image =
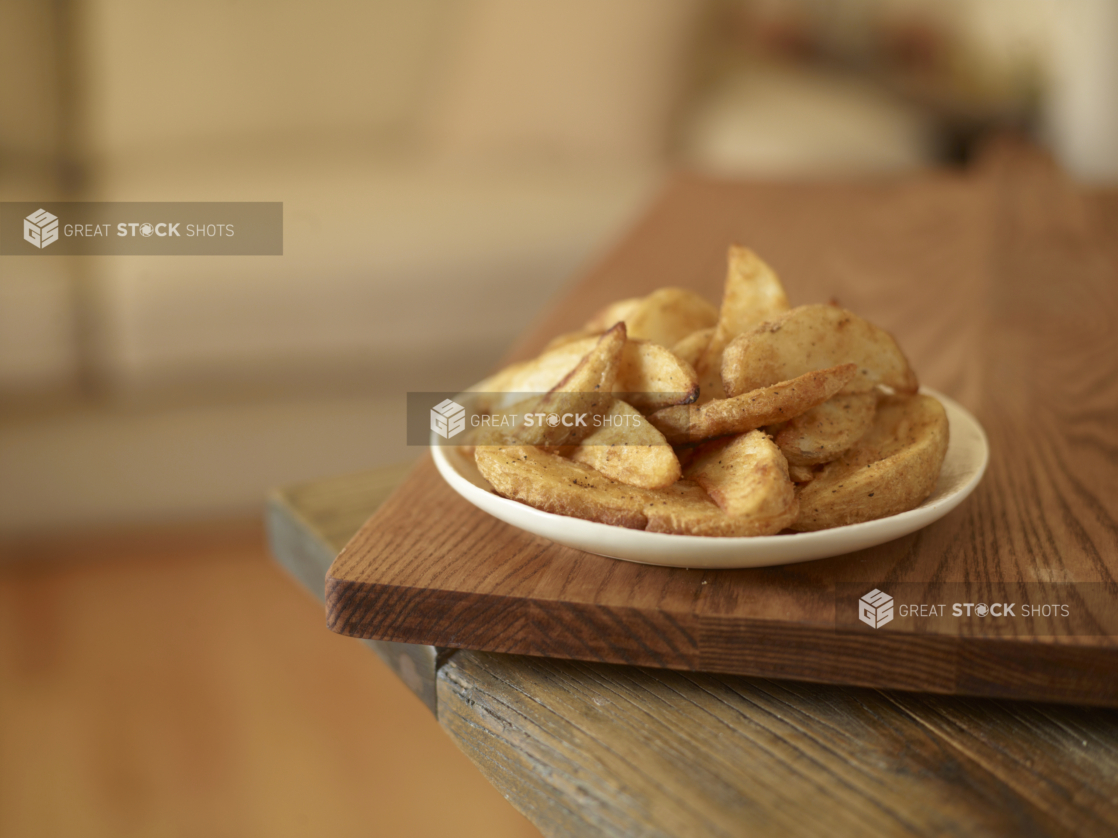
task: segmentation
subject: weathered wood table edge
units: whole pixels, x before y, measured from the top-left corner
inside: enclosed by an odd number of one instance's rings
[[[1110,835],[1118,831],[1118,712],[1107,709],[908,693],[534,658],[359,640],[374,650],[429,709],[456,744],[521,813],[548,835],[990,835]],[[274,490],[267,502],[267,533],[275,559],[303,586],[322,602],[326,572],[335,554],[410,469],[410,464]]]

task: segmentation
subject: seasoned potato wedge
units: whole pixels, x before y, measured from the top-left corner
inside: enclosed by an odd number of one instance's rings
[[[814,469],[810,467],[797,465],[789,464],[789,476],[792,481],[797,484],[802,484],[807,483],[814,479],[815,473]]]
[[[727,515],[697,483],[683,479],[664,489],[652,490],[627,485],[610,479],[588,466],[532,446],[491,446],[476,448],[475,459],[479,470],[499,494],[545,511],[623,527],[666,533],[717,536],[746,536],[772,533],[774,523],[768,520]]]
[[[944,407],[935,399],[924,394],[885,402],[879,406],[872,428],[842,457],[824,466],[799,493],[800,513],[790,528],[800,531],[816,530],[873,520],[907,511],[919,505],[934,489],[948,447],[949,427]]]
[[[645,529],[654,532],[720,537],[746,537],[775,534],[786,526],[783,520],[749,516],[734,516],[726,514],[710,497],[703,488],[686,477],[669,487],[657,491],[653,500],[644,509],[647,521]],[[794,517],[795,505],[789,509]]]
[[[643,412],[651,412],[667,406],[693,402],[698,394],[698,383],[693,369],[662,346],[650,343],[628,340],[623,349],[613,390],[622,398]],[[546,392],[554,387],[597,343],[597,338],[587,338],[563,345],[532,360],[511,365],[475,386],[472,390],[487,394],[507,393],[511,396],[507,400],[493,399],[491,404],[478,404],[481,409],[496,410],[510,405],[517,400],[517,394]]]
[[[832,461],[848,449],[863,436],[873,423],[877,399],[875,393],[845,394],[840,393],[786,423],[776,433],[773,439],[791,465],[808,467]]]
[[[584,324],[583,330],[590,333],[603,332],[617,323],[626,320],[643,302],[645,298],[641,297],[634,297],[616,301],[607,305],[600,310]]]
[[[712,326],[718,321],[719,311],[708,301],[694,292],[684,289],[668,287],[659,289],[644,297],[621,300],[607,306],[583,326],[585,331],[602,331],[619,321],[625,321],[629,338],[637,340],[645,340],[669,348],[694,331]]]
[[[858,371],[854,364],[846,364],[829,369],[815,371],[769,387],[762,388],[731,398],[721,399],[701,404],[672,406],[653,413],[648,417],[672,444],[687,444],[725,435],[745,433],[757,428],[794,418],[830,398],[842,389]]]
[[[645,297],[640,305],[631,314],[624,318],[631,338],[645,340],[670,348],[695,331],[715,325],[719,316],[718,309],[705,299],[694,292],[678,288],[662,288]]]
[[[638,410],[616,398],[611,409],[601,417],[601,427],[595,428],[569,455],[570,459],[590,466],[604,475],[622,483],[652,489],[669,486],[681,477],[681,467],[675,452],[662,435]]]
[[[735,395],[771,385],[812,371],[846,363],[856,363],[859,373],[844,388],[845,393],[869,392],[879,385],[885,385],[902,394],[916,393],[918,386],[916,377],[896,342],[888,333],[847,311],[831,305],[811,305],[799,307],[760,325],[734,339],[726,349],[722,364],[722,381],[726,394]]]
[[[643,509],[650,501],[649,490],[627,485],[606,477],[587,465],[568,460],[556,454],[531,446],[486,446],[475,449],[475,461],[479,470],[499,494],[545,511],[635,529],[643,529],[648,521]]]
[[[793,485],[789,478],[787,462],[769,436],[761,431],[755,430],[748,433],[704,445],[687,468],[686,476],[700,485],[727,515],[734,517],[748,517],[765,522],[772,533],[778,532],[796,519],[798,506]]]
[[[533,445],[559,446],[577,444],[592,432],[592,418],[608,413],[614,402],[612,394],[626,341],[625,323],[618,323],[601,337],[593,348],[547,394],[529,399],[517,406],[520,414],[534,414],[542,420],[529,424],[526,419],[513,431],[512,438],[521,443]],[[543,420],[544,415],[548,418],[579,415],[584,416],[584,423]]]
[[[721,374],[724,351],[731,341],[757,324],[771,319],[787,311],[789,306],[782,284],[774,271],[748,248],[734,246],[729,249],[727,275],[717,326],[707,346],[695,366],[700,385],[700,403],[725,397]]]
[[[694,367],[698,363],[710,342],[716,327],[709,327],[694,332],[681,340],[672,347],[672,352],[679,358]]]

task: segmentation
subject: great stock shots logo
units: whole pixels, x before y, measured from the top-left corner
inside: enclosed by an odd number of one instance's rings
[[[874,589],[859,599],[859,619],[874,629],[879,628],[892,620],[894,615],[894,601],[891,596],[878,589]]]
[[[445,439],[449,439],[465,429],[465,408],[448,398],[436,405],[430,412],[431,430]]]
[[[23,239],[41,250],[59,239],[58,227],[59,227],[58,217],[41,208],[24,218],[23,231]]]

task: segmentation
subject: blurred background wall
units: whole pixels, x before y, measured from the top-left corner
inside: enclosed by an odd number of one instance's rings
[[[561,285],[619,235],[675,167],[734,177],[878,177],[934,165],[964,165],[990,132],[1015,129],[1047,144],[1075,176],[1097,183],[1118,179],[1118,5],[1110,0],[565,0],[377,0],[315,3],[207,0],[179,5],[117,0],[0,0],[0,200],[284,201],[283,257],[0,258],[0,533],[251,512],[269,485],[383,464],[412,455],[402,442],[404,392],[463,387],[480,378]]]

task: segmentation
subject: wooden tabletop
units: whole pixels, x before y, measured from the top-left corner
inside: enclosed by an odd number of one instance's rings
[[[531,331],[513,354],[523,357],[600,305],[646,282],[702,287],[717,281],[726,240],[741,238],[783,269],[793,302],[813,301],[844,276],[842,304],[899,333],[923,380],[971,408],[1006,449],[995,450],[986,482],[957,515],[953,539],[939,539],[921,569],[931,581],[954,555],[973,584],[1000,585],[991,557],[1010,558],[1018,572],[1061,582],[1100,584],[1113,598],[1118,542],[1118,428],[1117,325],[1118,194],[1075,189],[1031,150],[1008,145],[966,175],[933,174],[870,184],[768,185],[715,189],[701,179],[683,178],[649,221],[667,241],[692,242],[686,247],[622,248],[624,261],[611,257]],[[547,835],[1110,835],[1118,833],[1118,710],[950,696],[372,642],[483,773]],[[277,558],[321,597],[328,563],[401,477],[397,472],[334,479],[280,491],[271,500],[268,523]],[[1022,684],[1052,689],[1052,674],[1023,657],[1013,662]],[[679,195],[702,192],[709,211],[688,212]],[[898,263],[924,278],[918,287],[897,280]],[[429,465],[423,461],[407,481],[415,485]],[[696,260],[694,241],[702,242],[710,258]],[[950,247],[942,247],[944,224],[951,228]],[[1062,688],[1075,695],[1074,671]],[[813,248],[803,242],[846,242]]]
[[[852,836],[1110,836],[1118,833],[1118,710],[1014,701],[939,696],[466,651],[393,643],[367,642],[437,716],[439,723],[489,780],[547,836]],[[329,562],[407,470],[393,469],[317,481],[273,493],[268,510],[270,542],[278,561],[322,600]]]
[[[613,561],[567,548],[498,521],[458,496],[425,460],[348,545],[327,576],[327,603],[330,628],[357,637],[532,655],[952,694],[1118,705],[1118,434],[1118,289],[1116,193],[1084,193],[1034,150],[1009,146],[990,154],[982,166],[968,173],[933,172],[855,184],[728,183],[681,175],[612,254],[551,307],[546,322],[531,328],[517,356],[583,321],[603,303],[676,283],[718,300],[729,243],[749,244],[778,269],[793,304],[837,300],[895,334],[924,382],[972,409],[987,430],[991,451],[989,471],[975,493],[953,512],[920,531],[878,546],[818,561],[782,567],[702,572]],[[894,619],[879,630],[858,621],[859,598],[878,588],[895,598]]]

